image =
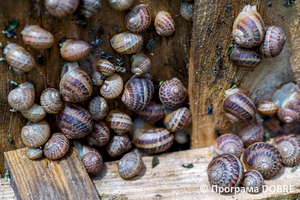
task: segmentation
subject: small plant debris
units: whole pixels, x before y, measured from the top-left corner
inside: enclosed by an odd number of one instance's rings
[[[157,46],[157,41],[156,41],[152,38],[148,39],[146,42],[146,46],[145,47],[146,51],[149,51]]]
[[[159,161],[157,157],[153,157],[152,162],[152,168],[153,168],[160,163],[159,162]]]
[[[288,0],[282,4],[286,7],[288,7],[296,1],[294,0]]]
[[[101,27],[98,31],[99,36],[100,35],[103,35],[104,33],[104,31]]]
[[[114,31],[116,32],[119,28],[118,27],[114,27],[113,30]]]
[[[212,106],[208,106],[207,112],[207,116],[208,115],[212,114]]]
[[[153,32],[152,31],[152,28],[150,27],[149,27],[145,30],[149,33]]]
[[[6,168],[5,179],[7,182],[10,182],[10,171],[7,169]]]
[[[45,59],[42,55],[38,55],[38,63],[41,67],[45,65]]]
[[[9,79],[8,80],[9,84],[13,87],[18,87],[18,84],[15,82]]]
[[[122,57],[117,59],[116,58],[116,63],[114,65],[116,71],[118,72],[125,73],[126,71],[127,70],[123,67],[122,66],[124,63],[124,58]]]
[[[88,33],[92,33],[93,31],[97,31],[98,29],[92,27],[91,26],[88,32]]]
[[[10,112],[17,112],[17,110],[15,109],[10,109]]]
[[[0,62],[5,62],[7,60],[5,58],[1,57],[0,60]]]
[[[14,145],[15,143],[14,139],[9,139],[8,142],[9,145]]]
[[[101,43],[101,39],[96,38],[95,40],[91,42],[92,45],[97,46]]]
[[[230,44],[228,47],[228,51],[227,56],[228,54],[228,59],[230,59],[230,56],[234,49],[235,49],[236,45]]]
[[[9,71],[13,72],[13,70],[12,66],[9,66]]]
[[[187,168],[193,168],[193,164],[190,164],[186,165],[182,164],[182,167]]]
[[[266,142],[270,140],[270,136],[269,133],[265,133],[264,136],[264,142]]]
[[[223,47],[220,45],[216,45],[216,49],[219,50]]]
[[[158,85],[158,88],[160,88],[164,82],[165,81],[160,81]]]
[[[298,166],[296,165],[291,169],[291,173],[294,173],[298,168]]]
[[[226,11],[229,12],[231,11],[231,5],[226,5]]]
[[[272,2],[270,0],[270,3],[269,1],[267,5],[270,7],[272,7]]]
[[[119,107],[119,103],[118,100],[115,100],[114,103],[115,108],[118,108]]]
[[[62,39],[59,44],[59,50],[61,51],[62,46],[63,46],[66,41],[65,39]]]
[[[15,37],[15,30],[17,26],[19,23],[17,20],[10,20],[9,22],[9,26],[7,30],[3,30],[2,33],[4,34],[9,38]]]
[[[113,58],[113,56],[109,55],[105,52],[103,52],[105,51],[101,52],[100,56],[102,59],[106,59]]]
[[[28,82],[31,86],[32,87],[35,89],[36,89],[36,87],[33,81],[28,81]]]
[[[88,23],[84,20],[77,20],[75,23],[78,25],[86,25]]]

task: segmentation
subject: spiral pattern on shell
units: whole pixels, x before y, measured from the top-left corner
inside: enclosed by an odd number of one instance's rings
[[[100,88],[100,92],[102,96],[108,99],[113,99],[119,96],[121,93],[123,89],[123,79],[117,74],[113,74],[106,78],[106,79],[103,84]]]
[[[85,167],[85,168],[89,174],[94,175],[95,175],[99,174],[103,167],[103,159],[100,153],[95,149],[91,147],[84,145],[83,146],[83,154],[81,159]]]
[[[237,135],[241,138],[245,146],[246,147],[247,147],[257,142],[263,142],[264,136],[265,131],[264,130],[263,126],[259,124],[255,123],[251,123],[244,126],[237,131]]]
[[[118,53],[125,54],[129,54],[138,53],[142,50],[143,42],[143,38],[140,34],[134,33],[133,33],[126,32],[115,35],[110,41],[111,45]]]
[[[143,166],[143,161],[141,155],[135,152],[132,152],[125,154],[120,160],[118,163],[118,172],[121,177],[125,179],[131,178],[135,176],[139,173]]]
[[[66,136],[61,133],[54,133],[44,147],[44,154],[48,159],[55,160],[62,158],[68,152],[70,145],[70,143]]]
[[[244,146],[243,142],[239,136],[232,134],[225,134],[223,135],[222,135],[216,139],[214,147],[216,152],[221,155],[222,154],[230,154],[234,155],[239,158],[244,151]]]
[[[254,50],[248,49],[244,49],[240,47],[235,47],[230,56],[230,59],[233,63],[235,65],[246,71],[250,71],[256,68],[261,62],[261,57],[259,53]]]
[[[84,41],[80,40],[67,39],[63,44],[61,48],[61,55],[65,60],[72,61],[80,61],[86,59],[86,58],[89,54],[90,50],[89,44]]]
[[[187,126],[191,123],[192,117],[191,119],[191,114],[188,108],[184,107],[176,110],[169,114],[167,114],[163,120],[163,121],[165,128],[171,132],[174,132],[182,130],[185,126]]]
[[[297,92],[294,92],[285,99],[282,103],[281,107],[285,110],[286,110],[286,115],[293,115],[293,114],[289,112],[292,111],[297,115],[296,119],[299,123],[300,121],[300,93],[299,91],[295,91]],[[294,90],[296,89],[298,88],[294,88]],[[288,112],[290,113],[287,113]]]
[[[108,127],[103,120],[98,122],[94,122],[94,127],[91,133],[87,136],[87,140],[89,144],[89,145],[93,146],[101,147],[105,145],[109,142],[110,132]]]
[[[96,64],[96,66],[99,72],[103,74],[104,76],[108,76],[112,75],[115,71],[115,67],[114,66],[111,62],[106,59],[100,59]]]
[[[79,5],[79,9],[82,15],[83,15],[87,18],[91,17],[97,14],[101,11],[102,7],[102,5],[101,0],[81,0],[80,4]]]
[[[59,92],[54,88],[46,88],[42,93],[40,99],[40,101],[41,105],[46,112],[50,114],[54,114],[58,113],[61,109],[63,105],[63,101]]]
[[[45,0],[45,6],[48,12],[52,15],[56,17],[64,17],[70,15],[75,12],[79,4],[80,0]]]
[[[33,88],[31,87],[18,87],[11,91],[10,92],[8,96],[8,102],[9,104],[13,109],[21,111],[29,109],[33,104],[34,102],[35,96],[35,92]]]
[[[161,36],[168,36],[172,35],[175,31],[175,23],[173,19],[171,14],[169,12],[163,11],[159,11],[157,15],[156,16],[154,24],[157,34]]]
[[[127,29],[132,32],[136,33],[140,33],[144,31],[150,26],[151,20],[151,15],[149,10],[146,5],[142,4],[140,4],[131,9],[131,10],[125,17],[125,24]]]
[[[186,1],[182,3],[181,6],[180,12],[182,17],[188,21],[192,21],[193,16],[194,12],[194,3],[192,2],[186,2]]]
[[[164,114],[164,110],[162,105],[157,103],[153,101],[150,101],[148,105],[143,110],[139,111],[135,111],[137,117],[151,124],[153,124],[160,120],[163,116]]]
[[[111,129],[116,133],[120,135],[124,134],[130,130],[132,126],[132,121],[130,117],[126,114],[120,111],[116,110],[111,110],[108,114],[106,118],[106,122],[107,126]]]
[[[128,9],[132,4],[133,4],[134,0],[108,0],[109,5],[114,9],[117,10],[121,11],[124,10]]]
[[[143,53],[139,53],[134,55],[131,57],[132,66],[131,64],[131,69],[132,73],[139,75],[141,75],[147,73],[150,69],[151,65],[151,61],[150,61],[149,57],[148,57]]]
[[[276,114],[279,108],[278,107],[274,102],[270,101],[262,101],[258,103],[257,110],[261,113],[265,115],[268,115],[273,116],[271,115]]]
[[[21,111],[21,114],[27,119],[33,122],[37,122],[41,120],[46,116],[46,112],[44,111],[43,107],[35,103],[33,103],[33,104],[29,109]]]
[[[54,43],[54,39],[52,34],[39,26],[40,25],[28,25],[22,30],[21,35],[22,33],[22,39],[25,44],[35,49],[47,49],[53,46]]]
[[[258,171],[254,170],[247,170],[244,175],[244,179],[243,184],[245,188],[246,186],[246,191],[249,193],[259,193],[262,189],[263,184],[264,186],[264,181],[263,177]]]
[[[115,135],[110,141],[107,145],[106,148],[108,154],[113,157],[116,157],[121,155],[131,149],[131,144],[130,139],[128,135]]]
[[[106,100],[103,98],[99,96],[95,97],[89,102],[88,108],[88,112],[89,111],[91,115],[94,120],[100,120],[104,119],[108,112],[109,112],[109,108]]]
[[[297,121],[298,116],[296,112],[294,110],[279,108],[277,112],[277,117],[278,115],[279,120],[285,123],[291,123]]]
[[[98,71],[94,71],[92,75],[92,81],[93,85],[97,86],[101,86],[103,84],[105,77],[106,76],[104,76]]]
[[[26,156],[30,159],[33,160],[41,158],[43,155],[43,149],[41,148],[27,148]]]

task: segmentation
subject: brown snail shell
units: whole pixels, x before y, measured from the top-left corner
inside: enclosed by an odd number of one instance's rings
[[[108,154],[113,157],[116,157],[121,155],[131,149],[131,144],[130,139],[128,135],[115,135],[107,145],[106,148]]]
[[[222,188],[224,192],[228,191],[228,188],[231,192],[231,188],[239,186],[243,179],[244,173],[244,168],[242,164],[239,159],[235,156],[231,154],[225,154],[214,157],[213,159],[209,164],[207,168],[208,179],[211,186],[216,189],[216,192],[219,192],[219,188]]]
[[[104,119],[107,114],[109,110],[109,108],[107,102],[105,99],[99,96],[95,97],[90,101],[90,102],[88,106],[88,111],[89,111],[91,115],[94,120],[100,120]]]
[[[43,107],[35,103],[33,103],[33,104],[29,109],[21,111],[21,114],[27,119],[33,122],[37,122],[41,120],[46,116],[46,112],[44,111]]]
[[[44,147],[44,154],[48,159],[55,160],[62,158],[68,152],[70,145],[70,143],[68,139],[64,134],[60,133],[54,133]]]
[[[105,77],[106,76],[104,76],[98,71],[94,71],[92,75],[92,81],[93,85],[97,86],[101,86],[103,84]]]
[[[42,93],[40,99],[40,101],[41,105],[46,112],[50,114],[54,114],[58,113],[61,109],[63,105],[63,101],[60,94],[57,89],[51,88],[46,88]]]
[[[244,145],[242,139],[236,135],[232,134],[225,134],[223,135],[222,135],[216,139],[214,147],[215,150],[219,155],[224,154],[230,154],[234,155],[239,158],[244,151]]]
[[[64,59],[70,61],[80,61],[86,59],[89,54],[90,50],[89,44],[84,41],[80,40],[68,39],[63,44],[61,50],[61,55],[63,58]]]
[[[192,2],[183,2],[181,5],[181,7],[180,12],[182,17],[188,21],[192,21],[193,20],[194,8],[194,3]]]
[[[262,186],[264,185],[264,181],[263,177],[258,171],[254,170],[249,170],[244,173],[244,179],[243,184],[245,188],[246,186],[246,190],[248,193],[252,193],[252,194],[261,192],[262,190]]]
[[[19,86],[19,87],[12,90],[8,95],[8,102],[9,104],[13,109],[21,111],[29,109],[33,104],[34,103],[35,95],[35,91],[33,87],[27,86]]]
[[[93,128],[93,121],[91,116],[87,110],[80,106],[76,104],[73,104],[69,103],[64,105],[60,112],[56,115],[56,119],[59,127],[63,134],[65,134],[68,139],[73,139],[82,138],[88,135],[89,135]]]
[[[100,88],[100,92],[102,96],[108,99],[113,99],[119,96],[121,93],[123,89],[123,79],[117,74],[113,74],[106,78],[106,79],[103,84]]]
[[[277,113],[278,109],[278,107],[274,102],[270,101],[262,101],[258,103],[257,109],[258,111],[263,114],[266,115],[272,116],[272,115]]]
[[[127,133],[131,128],[132,126],[132,121],[130,117],[126,114],[120,111],[116,110],[111,110],[108,114],[106,118],[106,122],[107,126],[111,129],[116,133],[120,135]]]
[[[21,35],[22,33],[22,39],[25,44],[35,49],[47,49],[53,46],[54,42],[54,39],[52,34],[39,26],[40,25],[26,25],[26,27],[22,30]]]
[[[254,50],[248,49],[244,49],[240,47],[235,47],[230,56],[230,59],[233,63],[235,65],[246,71],[250,71],[256,68],[261,62],[261,57],[259,53]]]
[[[121,11],[124,10],[128,9],[132,4],[133,4],[134,0],[108,0],[109,5],[114,9],[117,10]]]
[[[260,15],[257,11],[256,6],[254,6],[246,5],[243,10],[238,16],[233,25],[233,28],[232,35],[236,43],[245,48],[251,48],[259,45],[262,41],[264,37],[265,33],[265,28],[264,23],[261,16]]]
[[[159,11],[157,15],[156,16],[154,24],[157,34],[161,36],[168,36],[172,35],[175,31],[175,23],[173,19],[171,14],[169,12],[163,11]]]
[[[184,104],[187,97],[187,91],[180,80],[176,78],[173,78],[173,79],[165,81],[161,86],[159,90],[159,96],[160,100],[167,108],[174,109],[181,107]]]
[[[109,142],[110,132],[108,127],[105,123],[104,121],[96,121],[98,122],[94,122],[94,127],[90,135],[88,137],[87,135],[87,140],[89,144],[89,145],[94,146],[101,147],[105,145]]]
[[[167,114],[163,120],[163,121],[165,128],[171,132],[176,132],[182,130],[182,129],[190,124],[192,120],[191,115],[191,114],[188,108],[184,107],[176,110],[169,114]]]
[[[56,17],[64,17],[70,15],[75,12],[79,4],[80,0],[45,0],[45,6],[47,11],[52,15]]]
[[[101,0],[81,0],[79,5],[79,9],[82,15],[83,15],[87,18],[89,18],[97,14],[101,11],[102,7],[102,5]]]
[[[298,116],[296,112],[294,110],[279,108],[277,112],[277,117],[278,115],[279,120],[285,123],[291,123],[297,121]]]
[[[164,114],[164,110],[161,104],[159,104],[153,101],[150,101],[148,105],[143,110],[139,111],[135,111],[136,115],[136,116],[145,121],[149,123],[150,124],[154,124],[162,118]]]
[[[115,71],[115,67],[114,66],[111,62],[106,59],[101,59],[97,62],[96,66],[99,72],[103,74],[104,76],[108,76],[112,75]]]
[[[244,126],[237,131],[237,135],[241,138],[244,143],[245,147],[247,147],[257,142],[263,142],[264,136],[265,131],[264,130],[263,126],[259,124],[255,123],[251,123]]]
[[[269,144],[261,142],[259,142],[254,144],[247,148],[241,157],[241,159],[244,165],[247,170],[252,169],[256,170],[261,173],[265,180],[273,177],[277,175],[280,171],[282,167],[282,159],[279,151],[273,146]]]
[[[188,136],[189,132],[189,127],[185,127],[185,128],[181,130],[174,133],[174,140],[179,144],[186,144],[188,142],[189,138]]]
[[[270,26],[272,27],[267,27],[266,30],[265,36],[262,42],[259,47],[261,55],[266,56],[264,57],[270,58],[275,57],[279,55],[283,49],[284,45],[286,41],[286,36],[282,29],[276,26]]]
[[[28,146],[27,150],[26,155],[29,159],[33,160],[41,158],[43,155],[43,149],[41,148],[29,148]]]
[[[125,54],[130,54],[137,53],[141,52],[143,44],[143,38],[140,34],[127,32],[126,32],[115,35],[110,41],[111,45],[118,53]]]
[[[43,121],[35,122],[28,121],[26,125],[22,128],[21,135],[22,142],[27,146],[32,148],[36,148],[41,146],[45,144],[47,142],[50,135],[50,127],[49,123],[45,120],[41,120]]]
[[[95,149],[91,147],[84,145],[83,146],[83,151],[82,149],[81,159],[85,168],[89,174],[94,175],[95,175],[99,174],[103,167],[103,159],[100,153]]]
[[[36,63],[35,62],[34,58],[32,57],[30,53],[29,53],[22,47],[17,44],[13,43],[11,43],[7,45],[4,50],[4,54],[6,54],[5,58],[6,62],[10,65],[15,72],[20,75],[30,71],[34,68]]]
[[[300,93],[299,91],[295,91],[297,92],[294,92],[283,102],[281,106],[284,110],[288,111],[288,110],[294,111],[295,114],[296,112],[297,118],[296,116],[296,121],[300,122]],[[290,116],[292,119],[293,114],[290,113],[290,111],[287,113],[284,114],[287,115],[292,115]],[[278,113],[280,112],[279,110]],[[286,121],[288,121],[287,119]]]
[[[300,161],[300,139],[296,136],[293,134],[289,135],[279,135],[275,138],[274,143],[274,147],[280,152],[282,159],[283,164],[287,166],[293,166],[299,163]]]
[[[140,4],[131,9],[131,10],[125,17],[125,24],[127,29],[132,32],[136,33],[140,33],[144,31],[150,26],[151,20],[151,15],[149,10],[146,5],[142,4]]]
[[[118,172],[120,176],[124,179],[126,179],[131,178],[135,176],[139,173],[143,166],[143,161],[141,155],[135,152],[129,152],[122,157],[118,163]]]
[[[139,75],[141,75],[147,73],[150,69],[151,65],[151,61],[150,61],[149,57],[148,57],[143,53],[139,53],[134,55],[131,57],[132,66],[131,64],[131,69],[132,73]]]

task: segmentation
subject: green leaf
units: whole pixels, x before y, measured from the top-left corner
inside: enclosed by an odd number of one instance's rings
[[[189,168],[193,168],[193,164],[189,164],[185,166],[186,165],[182,164],[182,167]]]
[[[5,178],[6,181],[10,182],[10,173],[8,169],[6,169]]]
[[[14,30],[17,26],[19,23],[17,20],[10,20],[9,23],[9,28],[8,29],[10,30]]]
[[[159,161],[157,157],[153,157],[152,162],[152,168],[153,168],[160,163],[159,162]]]

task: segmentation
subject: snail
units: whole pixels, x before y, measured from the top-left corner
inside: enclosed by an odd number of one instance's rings
[[[137,175],[141,170],[143,166],[143,161],[141,155],[135,152],[129,152],[122,157],[118,163],[118,172],[120,176],[124,179],[132,178],[133,177]]]
[[[121,93],[123,89],[123,79],[117,74],[113,74],[109,76],[108,76],[101,87],[100,88],[100,92],[102,96],[108,99],[113,99],[119,96]]]
[[[242,164],[239,159],[235,156],[231,154],[224,154],[214,157],[213,159],[209,164],[207,168],[208,180],[213,189],[216,189],[216,192],[220,192],[219,191],[219,188],[223,188],[220,191],[227,192],[227,193],[231,191],[231,188],[239,186],[242,182],[244,174],[244,168]]]
[[[33,122],[37,122],[41,120],[46,116],[46,112],[44,111],[43,107],[35,103],[33,103],[33,104],[29,109],[21,111],[21,114],[27,119]]]
[[[180,80],[176,78],[173,78],[173,79],[165,81],[161,86],[159,90],[159,97],[161,102],[168,108],[172,109],[176,109],[180,107],[184,104],[187,97],[187,91]]]
[[[125,84],[123,94],[121,99],[125,106],[131,110],[136,111],[140,111],[144,109],[149,103],[152,97],[154,92],[154,88],[153,83],[151,80],[151,76],[149,74],[145,74],[147,75],[139,76],[135,75]]]
[[[133,4],[134,0],[108,0],[109,5],[114,9],[117,10],[121,11],[124,10],[128,9],[132,4]]]
[[[232,134],[224,134],[217,138],[213,147],[215,152],[220,155],[223,154],[230,154],[234,155],[239,158],[244,151],[244,145],[242,140],[239,136]]]
[[[143,152],[152,154],[154,153],[158,153],[162,152],[166,150],[172,145],[174,138],[173,134],[170,133],[167,129],[154,127],[146,124],[141,126],[134,131],[133,138],[133,142],[136,147]]]
[[[291,123],[296,121],[300,121],[298,120],[298,116],[297,114],[294,110],[288,109],[279,108],[277,112],[277,117],[278,115],[279,120],[285,123]]]
[[[121,155],[131,149],[131,144],[130,139],[128,135],[115,135],[110,141],[107,145],[106,148],[108,154],[113,157],[116,157]]]
[[[45,0],[45,6],[47,11],[52,15],[59,18],[68,16],[75,12],[79,4],[80,0]]]
[[[253,123],[245,125],[238,130],[236,134],[241,138],[244,143],[245,147],[247,147],[257,142],[263,142],[264,137],[264,133],[265,133],[264,129],[262,125],[257,123]]]
[[[89,135],[92,130],[93,126],[93,121],[91,116],[87,110],[80,106],[76,104],[67,103],[56,116],[56,121],[57,119],[58,126],[63,134],[65,134],[68,139],[73,139],[82,138],[88,135]]]
[[[188,108],[184,107],[176,110],[171,113],[166,115],[163,120],[164,125],[167,130],[171,132],[174,132],[182,130],[182,129],[190,124],[192,120],[191,115],[191,114]]]
[[[192,21],[193,20],[194,8],[194,3],[192,2],[183,2],[181,5],[180,12],[182,17],[188,21]]]
[[[277,175],[280,171],[282,167],[282,159],[280,154],[278,150],[273,146],[269,144],[261,142],[258,142],[248,147],[244,152],[241,157],[241,160],[247,170],[253,169],[256,170],[261,173],[265,180],[273,177]]]
[[[161,119],[162,119],[164,112],[164,110],[161,104],[159,104],[153,101],[150,101],[148,105],[143,110],[139,111],[135,111],[136,115],[136,116],[145,121],[151,124],[154,124]]]
[[[256,108],[254,104],[248,95],[244,92],[235,87],[232,88],[225,91],[225,95],[226,97],[223,102],[223,106],[225,113],[226,117],[233,123],[244,122],[249,122],[255,118],[256,110]]]
[[[54,88],[46,88],[42,93],[40,97],[40,103],[43,108],[45,111],[46,112],[50,114],[54,114],[58,113],[61,109],[63,105],[63,102],[60,93]]]
[[[296,135],[292,134],[290,135],[279,135],[275,138],[274,143],[274,147],[280,152],[282,159],[283,164],[287,166],[293,166],[299,163],[300,161],[300,140]]]
[[[127,32],[126,32],[115,35],[110,41],[111,45],[118,53],[125,54],[130,54],[137,53],[141,52],[143,44],[143,38],[140,34]]]
[[[174,140],[179,144],[186,144],[188,142],[189,138],[188,136],[189,132],[189,127],[185,127],[185,128],[181,130],[174,133]]]
[[[49,32],[45,30],[38,25],[26,25],[26,27],[22,30],[21,35],[22,33],[22,39],[25,44],[35,49],[47,49],[53,46],[54,42],[54,40],[53,35]]]
[[[44,154],[48,159],[55,160],[59,159],[66,155],[69,149],[70,145],[70,143],[68,139],[64,134],[60,133],[54,133],[45,145],[44,148]]]
[[[130,12],[125,16],[125,24],[127,29],[132,32],[136,33],[140,33],[144,31],[150,26],[151,20],[151,15],[149,10],[146,5],[142,4],[141,4],[132,8]]]
[[[150,61],[149,57],[148,57],[143,53],[139,53],[134,55],[131,57],[132,66],[131,64],[131,70],[133,74],[141,75],[147,73],[150,69],[151,65],[151,61]]]
[[[263,177],[258,171],[254,170],[249,170],[244,173],[244,179],[243,184],[245,188],[246,186],[246,191],[253,194],[256,193],[260,193],[258,192],[262,191],[262,186],[264,185],[264,181]]]
[[[103,98],[99,96],[95,97],[89,102],[88,108],[88,112],[89,111],[91,115],[94,120],[100,120],[104,119],[107,114],[109,110],[109,108],[106,100]]]
[[[113,74],[115,72],[115,68],[113,64],[109,61],[106,59],[100,59],[96,64],[96,66],[99,72],[105,76],[109,76]]]
[[[80,40],[68,39],[62,44],[61,51],[61,55],[63,58],[64,59],[70,61],[80,61],[86,59],[89,54],[90,50],[89,44],[84,41]]]
[[[92,92],[92,82],[88,74],[81,68],[80,68],[76,62],[71,62],[73,63],[67,63],[64,67],[63,72],[64,72],[66,68],[68,70],[63,76],[61,80],[59,85],[59,89],[60,93],[65,101],[74,103],[78,103],[82,102],[86,100],[91,96]]]
[[[282,29],[276,26],[274,26],[268,27],[267,25],[265,36],[262,42],[259,47],[259,48],[261,55],[266,56],[264,57],[270,58],[278,56],[282,51],[285,43],[286,41],[286,36]]]
[[[32,70],[35,66],[36,63],[35,62],[34,58],[22,47],[17,44],[13,43],[9,43],[5,48],[3,53],[6,54],[5,59],[6,61],[12,68],[17,74],[21,75]]]
[[[92,131],[88,137],[87,135],[87,140],[89,144],[89,145],[94,146],[101,147],[105,145],[109,142],[110,132],[108,127],[105,123],[104,121],[96,121],[98,122],[94,122],[94,127]]]
[[[96,71],[93,72],[92,77],[92,81],[93,85],[97,86],[101,86],[103,84],[105,77],[106,76],[103,76],[100,72],[96,70]]]
[[[29,159],[33,160],[41,158],[43,155],[43,150],[40,146],[40,148],[31,148],[27,147],[26,155]]]
[[[261,61],[261,57],[259,53],[254,50],[248,49],[244,49],[240,47],[234,47],[230,55],[230,59],[233,63],[235,65],[244,70],[249,71],[253,70],[254,69],[259,65]]]
[[[116,110],[111,110],[108,114],[106,118],[106,122],[107,126],[111,129],[116,133],[120,135],[127,133],[131,128],[132,126],[132,121],[130,117],[126,114],[120,111]]]
[[[262,101],[258,103],[257,110],[261,113],[265,115],[267,115],[272,116],[272,115],[277,113],[278,109],[278,107],[274,102],[270,101]]]
[[[254,6],[246,5],[238,16],[234,22],[233,27],[232,35],[236,43],[240,45],[241,47],[246,48],[251,48],[259,45],[262,41],[264,37],[265,33],[265,28],[264,23],[261,16],[260,15],[257,11],[256,6]]]
[[[102,7],[102,3],[101,0],[81,0],[79,5],[79,9],[82,15],[83,15],[87,18],[89,18],[97,14],[101,11]]]
[[[37,148],[43,145],[47,142],[50,135],[50,127],[49,123],[45,120],[42,120],[38,122],[33,123],[35,122],[28,121],[21,131],[21,137],[22,141],[27,147],[36,148]]]
[[[157,34],[161,36],[168,36],[172,35],[175,31],[175,23],[173,19],[171,14],[169,12],[163,11],[159,11],[157,15],[156,16],[154,24]]]
[[[29,83],[30,82],[27,82],[20,84],[18,87],[9,92],[8,97],[8,102],[9,104],[13,109],[21,111],[29,109],[33,104],[34,103],[35,95],[35,91],[34,86]]]

